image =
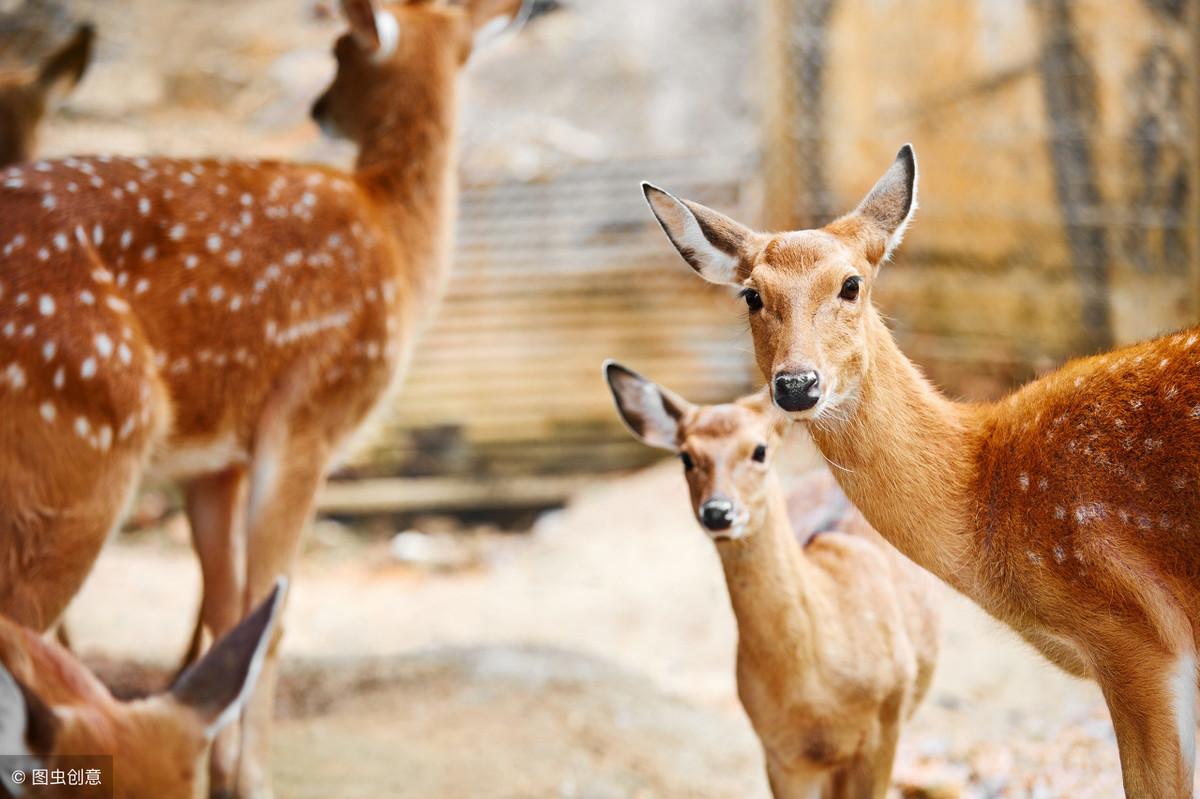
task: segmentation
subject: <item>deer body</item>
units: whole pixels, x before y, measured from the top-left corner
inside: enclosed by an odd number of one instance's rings
[[[758,397],[720,406],[694,406],[613,363],[606,368],[621,415],[637,436],[651,445],[675,448],[682,456],[697,518],[715,540],[738,629],[737,682],[739,697],[765,752],[770,783],[775,797],[885,797],[900,731],[929,688],[937,653],[937,620],[930,602],[928,576],[885,543],[846,500],[827,473],[807,474],[798,493],[787,499],[766,462],[783,435]],[[797,530],[789,516],[789,503],[804,511],[805,528]]]
[[[214,639],[229,629],[268,591],[277,573],[290,574],[302,528],[324,475],[349,438],[398,381],[421,325],[436,305],[445,282],[455,183],[456,80],[477,28],[520,6],[515,0],[476,0],[453,6],[414,1],[378,9],[368,0],[344,0],[352,31],[337,42],[338,75],[313,110],[320,124],[360,144],[355,172],[266,161],[74,158],[10,168],[0,180],[0,207],[6,227],[0,239],[0,433],[15,446],[0,448],[0,610],[39,630],[53,624],[81,583],[136,485],[146,475],[181,481],[204,580],[204,594],[192,658],[202,650],[202,631]],[[218,739],[213,756],[214,789],[243,797],[270,796],[264,765],[274,677],[274,648],[243,726]]]
[[[1117,732],[1126,792],[1129,797],[1191,797],[1193,778],[1197,641],[1194,620],[1200,610],[1200,403],[1200,328],[1072,362],[995,403],[959,404],[942,397],[899,350],[868,296],[875,273],[898,243],[916,204],[916,163],[907,147],[856,211],[820,230],[774,235],[754,233],[704,208],[651,189],[647,193],[662,225],[679,242],[691,223],[705,231],[688,262],[709,278],[741,285],[750,308],[757,361],[770,382],[776,404],[805,423],[851,500],[890,542],[1019,633],[1055,663],[1075,674],[1099,681]],[[729,272],[712,271],[720,255]]]

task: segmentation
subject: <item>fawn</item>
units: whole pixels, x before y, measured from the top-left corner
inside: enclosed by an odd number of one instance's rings
[[[635,437],[648,445],[677,453],[682,460],[696,518],[716,544],[738,627],[737,680],[739,697],[764,748],[770,785],[774,797],[883,797],[887,794],[900,728],[922,699],[931,681],[937,653],[937,617],[929,602],[930,577],[879,538],[830,480],[810,474],[796,500],[811,521],[808,529],[793,528],[787,501],[769,464],[791,421],[762,392],[726,405],[697,406],[612,361],[605,364],[606,377],[621,417]]]
[[[90,62],[95,31],[89,24],[79,25],[70,40],[44,61],[36,71],[12,71],[0,73],[0,168],[29,160],[35,150],[41,122],[46,113],[55,107],[81,80]]]
[[[0,172],[0,252],[0,528],[0,611],[38,630],[53,624],[76,591],[144,475],[180,482],[205,581],[200,621],[213,639],[228,630],[268,592],[276,575],[291,573],[300,534],[324,475],[342,448],[401,377],[418,334],[436,306],[446,279],[455,186],[456,78],[471,52],[475,32],[519,10],[521,0],[472,0],[451,4],[414,0],[378,8],[369,0],[343,0],[351,31],[336,42],[337,76],[312,111],[322,127],[350,138],[360,146],[355,172],[280,162],[91,157],[36,162]],[[272,647],[242,724],[219,739],[213,750],[213,790],[251,798],[271,795],[265,761],[276,660]]]
[[[1061,668],[1099,681],[1116,729],[1126,794],[1131,797],[1191,797],[1197,686],[1195,619],[1200,617],[1200,391],[1200,328],[1074,361],[995,403],[961,404],[945,399],[900,351],[870,297],[876,274],[900,242],[917,204],[917,163],[907,144],[856,210],[818,230],[776,234],[759,234],[709,209],[646,185],[644,192],[660,224],[688,263],[709,281],[739,286],[747,304],[756,357],[778,407],[804,422],[848,495],[875,527],[900,550],[1006,623]]]
[[[11,780],[12,760],[0,776],[0,794],[21,796],[23,789],[38,797],[112,796],[116,799],[194,799],[204,783],[204,759],[215,734],[234,719],[258,677],[282,604],[286,581],[281,579],[266,600],[186,671],[167,692],[131,702],[119,702],[72,653],[31,630],[0,617],[0,754],[15,755],[27,776],[32,767],[68,769],[73,766],[70,756],[110,755],[113,759],[111,782],[92,794],[79,787],[55,789],[30,788],[28,779],[22,784]]]

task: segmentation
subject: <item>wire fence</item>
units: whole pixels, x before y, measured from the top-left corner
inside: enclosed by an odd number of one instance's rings
[[[817,224],[852,206],[902,141],[914,142],[921,167],[921,209],[897,264],[884,270],[880,300],[909,349],[940,381],[969,394],[992,394],[1058,360],[1195,322],[1199,297],[1196,237],[1198,4],[1184,0],[1056,0],[882,3],[871,0],[772,0],[766,17],[767,93],[764,148],[766,215],[776,227]]]

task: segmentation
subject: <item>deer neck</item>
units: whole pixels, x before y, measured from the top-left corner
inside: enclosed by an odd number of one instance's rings
[[[768,474],[765,490],[765,507],[751,522],[747,535],[739,539],[719,542],[717,548],[721,560],[733,611],[737,621],[740,657],[750,657],[759,668],[770,668],[773,662],[786,669],[793,670],[798,656],[807,662],[815,656],[814,614],[810,595],[812,567],[803,554],[789,522],[785,500],[774,474]]]
[[[440,293],[445,288],[456,197],[457,175],[457,65],[448,57],[434,60],[420,80],[406,80],[375,125],[364,135],[356,165],[356,177],[381,213],[396,248],[397,287],[402,296],[425,295],[430,290]]]
[[[970,593],[972,531],[969,492],[974,450],[973,408],[946,400],[901,352],[883,322],[876,316],[870,318],[866,372],[854,404],[841,419],[823,419],[808,425],[812,438],[831,465],[831,470],[849,498],[879,532],[908,557],[959,590]]]

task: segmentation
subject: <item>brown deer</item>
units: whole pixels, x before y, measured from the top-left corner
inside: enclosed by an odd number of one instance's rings
[[[877,272],[897,247],[917,203],[917,164],[907,145],[856,210],[821,229],[781,234],[756,233],[713,211],[646,185],[645,194],[659,222],[689,264],[707,280],[739,286],[747,306],[758,364],[770,383],[775,404],[806,425],[851,500],[891,543],[1010,626],[1064,670],[1099,681],[1116,729],[1126,794],[1131,797],[1191,797],[1192,793],[1197,675],[1195,619],[1200,618],[1200,359],[1200,328],[1075,361],[995,403],[961,404],[944,398],[899,350],[870,297]]]
[[[343,0],[351,31],[336,42],[337,77],[313,110],[318,122],[359,144],[355,172],[280,162],[92,157],[42,161],[0,172],[0,441],[0,611],[38,630],[54,623],[83,580],[135,488],[146,474],[181,482],[204,578],[201,620],[212,638],[226,632],[268,592],[276,575],[291,573],[300,534],[329,465],[402,375],[417,335],[436,307],[446,280],[455,186],[456,77],[471,52],[475,31],[519,10],[520,0],[474,0],[451,4],[416,0],[377,8],[368,0]],[[276,656],[272,648],[237,739],[234,727],[213,748],[213,790],[245,797],[270,796],[265,760]]]
[[[900,729],[929,688],[937,655],[937,617],[930,603],[930,577],[878,537],[826,474],[809,474],[793,500],[805,517],[805,527],[794,527],[787,500],[770,466],[790,421],[763,392],[725,405],[697,406],[612,361],[605,364],[606,377],[621,417],[635,437],[648,445],[676,453],[681,457],[696,519],[716,543],[738,628],[737,679],[739,697],[764,748],[770,785],[775,798],[882,799],[887,795]]]
[[[119,702],[73,654],[32,630],[0,617],[0,753],[10,756],[0,774],[1,795],[51,797],[109,796],[118,799],[195,799],[206,780],[205,758],[215,734],[234,719],[257,679],[282,605],[284,585],[282,579],[267,599],[181,676],[169,691],[140,700]],[[81,763],[100,767],[94,760],[80,761],[72,757],[111,756],[112,768],[89,784],[77,782],[69,787],[32,788],[31,769],[82,770]],[[25,778],[13,779],[14,766]]]
[[[90,62],[95,31],[91,25],[79,25],[71,39],[54,53],[36,70],[14,70],[0,71],[0,168],[29,160],[35,151],[41,123],[45,115],[60,103],[82,78]]]

